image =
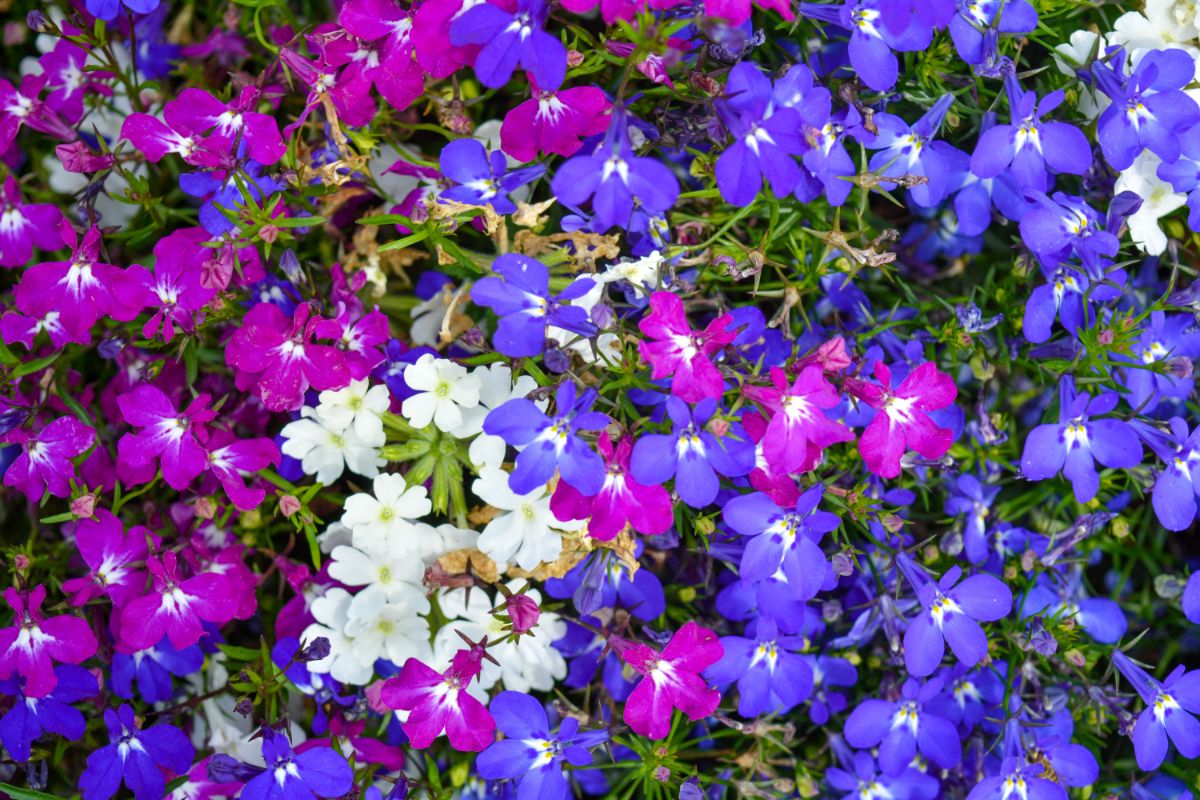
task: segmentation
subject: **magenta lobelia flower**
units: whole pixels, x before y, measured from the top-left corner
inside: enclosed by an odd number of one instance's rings
[[[185,100],[182,96],[166,103],[163,109],[163,121],[147,113],[131,113],[123,122],[120,136],[134,145],[152,163],[156,163],[169,154],[178,154],[186,163],[200,167],[218,167],[227,165],[231,159],[232,140],[221,135],[205,136],[201,132],[209,123],[203,115],[203,106],[197,109],[191,100]],[[203,94],[199,89],[188,91]]]
[[[453,749],[478,753],[493,742],[496,724],[489,711],[465,689],[480,672],[483,659],[488,658],[485,640],[457,652],[445,673],[439,673],[417,659],[408,658],[398,676],[388,679],[381,688],[380,701],[386,708],[411,712],[403,727],[412,747],[420,749],[428,748],[444,731]]]
[[[0,153],[7,151],[12,144],[21,128],[27,125],[32,129],[66,141],[77,138],[76,132],[51,108],[39,98],[50,78],[48,74],[24,75],[18,88],[0,77]]]
[[[343,75],[349,82],[362,88],[358,90],[367,93],[372,83],[383,98],[397,110],[405,109],[424,92],[424,74],[415,58],[412,36],[413,21],[410,10],[401,7],[392,0],[348,0],[340,9],[338,20],[350,36],[342,46],[347,48],[348,64]]]
[[[69,579],[63,583],[63,590],[71,596],[71,604],[78,607],[99,596],[107,596],[118,610],[143,593],[147,576],[141,565],[148,553],[147,539],[154,534],[145,526],[135,526],[126,532],[121,521],[108,510],[96,510],[93,517],[80,520],[75,528],[75,545],[90,571],[87,576]]]
[[[208,438],[204,425],[216,417],[216,412],[210,409],[208,394],[198,395],[183,412],[179,411],[164,392],[151,384],[142,384],[119,396],[117,401],[126,422],[141,430],[133,434],[125,434],[118,443],[118,465],[144,469],[158,459],[165,482],[178,491],[186,489],[205,469],[208,462],[203,443]]]
[[[540,89],[530,77],[532,97],[509,111],[505,116],[501,129],[501,146],[504,152],[521,161],[531,161],[541,154],[574,155],[582,146],[582,138],[604,132],[608,127],[611,104],[601,89],[593,86],[576,87],[549,91]]]
[[[253,385],[264,406],[273,411],[290,411],[302,407],[304,393],[310,386],[318,390],[335,390],[345,387],[350,380],[345,354],[332,346],[316,344],[312,341],[323,319],[313,316],[309,304],[299,305],[290,321],[278,307],[270,303],[260,303],[246,314],[244,325],[231,339],[227,348],[227,363],[238,370],[237,385],[243,389]]]
[[[89,91],[110,94],[112,90],[97,78],[108,73],[84,72],[88,55],[87,51],[66,39],[59,39],[52,51],[42,56],[38,61],[44,74],[48,76],[47,86],[50,90],[45,102],[47,107],[58,113],[67,122],[74,124],[80,120],[84,112],[83,97]]]
[[[342,307],[336,319],[322,319],[316,327],[316,336],[336,341],[336,348],[344,354],[349,377],[355,380],[364,379],[385,359],[380,347],[386,344],[390,338],[387,317],[376,307],[364,314],[360,312],[352,314],[350,309]]]
[[[0,630],[0,680],[15,674],[26,679],[24,694],[31,698],[43,697],[53,691],[58,682],[53,663],[78,664],[91,657],[97,650],[97,641],[89,625],[82,619],[69,615],[44,618],[39,611],[47,595],[44,586],[38,585],[25,594],[12,587],[5,589],[4,598],[15,614],[13,626]]]
[[[655,740],[664,738],[669,734],[674,710],[678,709],[694,722],[712,713],[720,702],[720,693],[706,684],[700,673],[720,660],[724,653],[724,648],[715,633],[690,620],[676,632],[661,653],[644,644],[635,644],[615,636],[610,637],[609,643],[625,663],[644,676],[627,700],[623,718],[635,733]]]
[[[167,552],[160,556],[150,556],[145,563],[154,581],[154,588],[147,594],[129,602],[121,611],[119,633],[120,641],[135,651],[151,647],[168,635],[172,646],[178,650],[196,643],[203,634],[202,622],[223,624],[234,618],[238,609],[240,593],[225,576],[212,572],[201,573],[185,579],[179,578],[177,559],[175,552]]]
[[[11,267],[24,265],[30,260],[35,246],[42,250],[55,250],[63,245],[58,230],[63,218],[61,211],[52,204],[27,204],[22,202],[21,194],[15,178],[10,174],[4,181],[3,192],[0,196],[0,266]]]
[[[891,388],[892,378],[890,369],[878,360],[873,371],[880,385],[870,384],[851,378],[846,379],[846,388],[853,395],[879,411],[860,437],[859,447],[864,463],[871,472],[884,478],[894,478],[900,474],[902,457],[909,448],[927,458],[938,458],[946,453],[953,442],[953,432],[937,426],[929,417],[929,412],[940,410],[952,404],[958,392],[951,376],[939,371],[932,362],[924,362],[912,371],[895,389]]]
[[[271,465],[278,466],[280,458],[279,448],[273,440],[265,438],[238,439],[230,434],[221,432],[215,435],[208,445],[207,456],[208,466],[235,507],[246,512],[257,507],[265,497],[265,491],[261,488],[247,488],[243,475],[257,472]],[[229,440],[227,444],[217,447],[212,446],[221,439]]]
[[[256,86],[244,86],[232,102],[224,103],[205,91],[193,88],[184,89],[177,99],[167,103],[164,112],[169,122],[184,129],[204,135],[205,146],[218,153],[232,153],[239,140],[249,157],[267,167],[279,161],[286,152],[286,146],[280,133],[277,121],[269,115],[255,111],[261,94]]]
[[[789,388],[785,371],[773,367],[769,373],[774,387],[745,386],[744,393],[772,413],[762,443],[763,455],[774,471],[789,473],[800,471],[804,467],[811,469],[819,460],[822,449],[838,442],[853,441],[854,435],[846,426],[829,418],[823,411],[838,405],[840,398],[835,388],[826,378],[821,364],[811,364],[803,369]]]
[[[633,444],[632,437],[624,436],[614,448],[606,431],[598,438],[598,448],[606,463],[606,471],[603,486],[595,496],[585,496],[564,481],[558,482],[551,500],[551,510],[559,520],[588,519],[588,534],[595,539],[606,541],[613,539],[629,524],[639,533],[654,535],[665,532],[675,522],[669,494],[662,485],[644,485],[635,481],[630,473],[630,462]]]
[[[60,417],[23,442],[23,451],[12,464],[4,475],[4,485],[20,488],[31,502],[37,503],[46,491],[56,497],[67,497],[71,491],[70,485],[76,474],[72,459],[86,452],[94,440],[94,431],[73,417]]]
[[[116,287],[116,295],[126,307],[141,309],[149,306],[158,309],[141,329],[146,338],[155,338],[161,329],[165,342],[174,338],[176,326],[189,333],[194,330],[198,313],[217,293],[216,288],[206,288],[202,283],[205,260],[211,256],[211,250],[202,246],[211,237],[203,228],[189,228],[176,231],[157,242],[154,248],[155,262],[154,272],[135,264],[125,271],[122,282]]]
[[[647,336],[658,341],[640,341],[638,349],[652,367],[654,380],[672,376],[671,393],[687,402],[696,403],[705,398],[721,396],[723,389],[723,379],[710,358],[735,338],[735,333],[726,329],[733,319],[729,314],[722,315],[711,321],[703,331],[694,331],[689,325],[682,300],[671,292],[659,291],[652,294],[650,300],[650,313],[639,322],[639,329]]]

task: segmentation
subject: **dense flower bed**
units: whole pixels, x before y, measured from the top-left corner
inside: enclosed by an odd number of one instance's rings
[[[1083,3],[1066,0],[452,0],[233,0],[77,0],[72,6],[7,4],[0,61],[0,497],[6,610],[0,617],[0,796],[154,800],[358,798],[854,798],[858,800],[1188,798],[1200,785],[1200,580],[1190,578],[1200,467],[1193,359],[1200,357],[1200,16],[1192,0]]]

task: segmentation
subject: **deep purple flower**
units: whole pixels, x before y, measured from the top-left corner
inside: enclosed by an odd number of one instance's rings
[[[247,782],[240,795],[244,800],[275,800],[279,798],[308,798],[314,796],[322,798],[342,797],[353,788],[353,771],[344,757],[329,747],[314,747],[297,754],[284,734],[268,729],[263,736],[262,751],[266,769]]]
[[[185,677],[196,673],[202,668],[205,656],[199,645],[193,645],[179,649],[172,646],[165,636],[162,641],[152,647],[130,653],[123,652],[119,649],[113,653],[111,669],[111,682],[114,693],[125,699],[132,700],[134,696],[133,688],[136,684],[138,694],[146,703],[170,702],[177,697],[171,676]]]
[[[195,749],[186,735],[176,727],[163,723],[141,730],[137,726],[133,709],[124,703],[118,710],[105,709],[104,716],[111,742],[88,755],[86,769],[80,777],[79,786],[83,800],[107,800],[116,794],[123,782],[134,795],[135,800],[161,800],[165,792],[164,768],[178,775],[186,774],[192,765]]]
[[[22,441],[22,451],[4,473],[4,486],[20,488],[31,502],[37,503],[46,492],[56,497],[68,497],[71,493],[71,482],[76,476],[73,460],[87,451],[93,444],[95,432],[73,417],[60,417]]]
[[[845,724],[844,734],[848,743],[857,748],[871,748],[879,746],[879,763],[886,775],[899,775],[908,767],[918,750],[925,758],[944,769],[951,769],[960,763],[962,746],[960,737],[953,723],[926,707],[942,690],[943,682],[939,677],[922,684],[910,677],[903,685],[900,699],[896,702],[874,699],[866,699],[850,714]]]
[[[948,94],[941,97],[920,119],[911,126],[899,117],[889,114],[876,114],[874,119],[878,132],[873,143],[867,144],[869,148],[878,151],[870,158],[869,169],[885,177],[897,177],[908,175],[926,178],[926,182],[911,187],[908,193],[915,205],[925,208],[936,206],[943,198],[947,190],[950,168],[940,150],[949,146],[933,141],[953,100],[953,96]],[[895,183],[883,182],[881,186],[889,190],[895,188]]]
[[[965,552],[969,563],[976,565],[982,564],[988,558],[987,524],[988,516],[993,503],[1000,490],[999,485],[983,485],[977,477],[969,473],[961,473],[951,485],[951,494],[945,504],[946,514],[965,515],[963,539]]]
[[[53,668],[57,681],[54,689],[47,695],[35,698],[26,695],[17,679],[0,680],[0,693],[14,697],[13,707],[0,719],[0,741],[17,762],[29,761],[32,742],[41,737],[47,731],[74,741],[83,736],[87,726],[84,715],[70,704],[95,696],[100,691],[96,676],[82,667],[66,664]]]
[[[1130,424],[1137,434],[1164,463],[1155,481],[1152,496],[1152,505],[1159,521],[1167,530],[1178,531],[1187,529],[1195,519],[1197,511],[1197,497],[1200,493],[1200,426],[1189,432],[1186,420],[1174,416],[1169,422],[1169,431],[1164,431],[1146,422],[1135,420]]]
[[[523,255],[508,253],[497,258],[491,268],[499,277],[484,277],[472,287],[471,297],[476,304],[490,308],[501,318],[491,343],[499,352],[511,357],[529,357],[541,354],[546,345],[546,327],[550,325],[576,333],[587,339],[599,333],[583,307],[569,305],[570,301],[580,299],[597,285],[591,277],[581,276],[556,295],[551,296],[549,286],[549,270],[540,261]]]
[[[870,89],[881,92],[886,91],[895,85],[900,65],[893,51],[919,51],[928,48],[931,41],[934,24],[945,24],[945,20],[930,19],[928,11],[936,11],[938,16],[946,16],[940,7],[947,4],[939,2],[921,4],[921,13],[911,13],[914,9],[900,9],[894,0],[847,0],[840,6],[801,2],[800,13],[805,16],[839,25],[850,32],[848,53],[852,70]]]
[[[203,444],[207,437],[204,426],[218,415],[211,409],[208,394],[197,395],[184,410],[177,410],[174,404],[162,390],[147,382],[120,396],[117,401],[126,422],[139,429],[136,433],[125,434],[118,443],[118,462],[136,470],[150,465],[157,460],[160,464],[163,478],[170,487],[183,491],[205,470],[207,461]]]
[[[549,3],[544,0],[518,0],[516,12],[512,12],[487,2],[478,3],[455,19],[450,25],[450,40],[455,46],[484,45],[475,58],[474,69],[481,83],[491,88],[504,87],[518,64],[532,75],[538,86],[545,90],[553,90],[560,87],[565,76],[567,57],[566,49],[558,37],[543,30],[549,14]]]
[[[1113,651],[1112,662],[1146,704],[1146,708],[1138,715],[1130,735],[1134,745],[1136,759],[1140,769],[1149,771],[1156,770],[1166,758],[1169,738],[1184,758],[1193,759],[1200,756],[1200,723],[1193,714],[1200,714],[1200,670],[1187,672],[1182,665],[1176,667],[1162,683],[1151,676],[1120,651]]]
[[[1058,192],[1049,197],[1039,192],[1031,192],[1035,205],[1020,221],[1021,240],[1045,263],[1055,265],[1067,261],[1072,254],[1077,255],[1088,269],[1089,274],[1098,279],[1103,272],[1103,260],[1115,255],[1119,246],[1118,238],[1106,228],[1104,218],[1081,199]]]
[[[507,158],[504,153],[498,150],[489,154],[477,139],[457,139],[441,149],[440,168],[443,175],[455,184],[441,193],[441,197],[464,204],[481,206],[489,205],[499,214],[512,214],[518,209],[507,195],[541,176],[545,170],[544,165],[534,165],[509,172],[507,168]]]
[[[71,604],[78,607],[99,596],[107,596],[118,610],[144,591],[146,574],[141,565],[147,555],[147,539],[153,533],[144,526],[133,526],[126,532],[121,521],[108,510],[96,509],[93,517],[79,520],[75,529],[75,545],[89,569],[89,575],[64,581],[63,590],[71,596]]]
[[[804,647],[804,637],[779,636],[776,624],[765,617],[753,626],[752,637],[728,636],[720,638],[724,653],[722,659],[705,671],[705,678],[721,688],[736,682],[739,695],[738,714],[748,719],[767,714],[784,714],[805,701],[813,690],[813,672],[807,661],[796,652]]]
[[[11,267],[23,266],[31,259],[34,247],[43,250],[56,250],[63,246],[58,230],[63,217],[61,211],[56,206],[49,204],[23,203],[16,179],[11,174],[5,179],[0,200],[0,266]]]
[[[984,64],[995,51],[995,41],[999,33],[1012,34],[1031,32],[1036,29],[1038,21],[1037,12],[1027,0],[957,0],[958,10],[949,23],[949,32],[959,55],[965,63],[972,65]]]

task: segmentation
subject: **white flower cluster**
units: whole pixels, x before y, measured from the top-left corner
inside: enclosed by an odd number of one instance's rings
[[[387,411],[390,403],[388,389],[384,384],[371,387],[366,379],[351,382],[345,389],[320,392],[318,406],[301,408],[301,418],[286,425],[281,432],[285,440],[281,452],[299,460],[305,474],[314,474],[320,483],[329,484],[338,479],[346,468],[355,473],[367,477],[375,477],[385,462],[379,455],[379,449],[386,442],[381,415]]]

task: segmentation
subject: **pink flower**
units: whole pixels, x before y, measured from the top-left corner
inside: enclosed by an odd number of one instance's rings
[[[243,389],[253,385],[264,406],[273,411],[289,411],[299,409],[303,404],[304,394],[310,386],[319,390],[337,390],[349,385],[350,377],[345,355],[333,346],[315,344],[311,341],[322,321],[321,317],[311,317],[312,309],[306,304],[298,306],[291,321],[275,304],[260,303],[246,314],[243,327],[236,332],[229,342],[226,353],[227,363],[238,370],[237,387]]]
[[[224,624],[233,618],[238,610],[239,594],[224,576],[211,572],[203,573],[181,580],[177,573],[177,555],[169,551],[160,557],[152,556],[147,559],[146,565],[154,580],[154,590],[128,603],[121,612],[119,631],[121,641],[133,651],[149,648],[168,636],[173,647],[180,649],[196,643],[204,633],[202,622]]]
[[[53,348],[57,350],[72,341],[83,344],[90,340],[90,335],[74,336],[63,326],[60,312],[56,310],[45,310],[38,316],[27,316],[17,311],[7,311],[0,320],[0,333],[7,344],[18,342],[24,344],[27,349],[33,350],[35,341],[39,333],[45,332]]]
[[[265,489],[247,487],[243,475],[256,473],[270,465],[278,466],[280,458],[279,449],[273,440],[265,438],[239,440],[229,434],[219,434],[209,443],[207,453],[208,467],[216,478],[235,507],[243,511],[253,510],[259,506],[265,497]],[[212,445],[219,439],[232,440],[219,448]]]
[[[243,87],[236,98],[227,104],[214,97],[209,93],[195,88],[183,89],[178,98],[167,103],[164,112],[169,122],[184,129],[206,135],[205,145],[217,152],[230,154],[239,139],[249,157],[265,166],[273,165],[281,159],[287,150],[280,133],[277,121],[269,115],[255,111],[261,94],[257,87],[249,85]]]
[[[413,748],[427,749],[444,731],[453,749],[478,753],[494,741],[495,721],[483,704],[466,692],[466,688],[481,670],[482,660],[486,657],[486,639],[481,643],[457,652],[446,672],[440,674],[417,659],[408,658],[398,676],[388,679],[380,690],[380,702],[388,709],[411,711],[409,718],[402,726]]]
[[[536,601],[524,594],[515,594],[507,598],[505,605],[514,632],[520,634],[527,633],[537,626],[540,615],[540,609]]]
[[[176,231],[156,243],[154,248],[155,262],[154,272],[135,264],[125,271],[122,282],[116,287],[116,295],[126,307],[140,309],[150,305],[158,309],[142,328],[142,335],[150,340],[162,330],[164,342],[174,338],[176,325],[189,334],[194,330],[198,314],[217,294],[217,289],[203,287],[202,282],[205,260],[212,255],[203,245],[210,237],[203,228],[188,228]]]
[[[681,298],[669,292],[657,291],[650,298],[650,313],[638,323],[643,334],[659,341],[639,341],[639,349],[643,357],[652,367],[652,378],[657,380],[672,375],[671,393],[688,403],[696,403],[703,399],[720,397],[723,390],[723,380],[711,357],[734,339],[736,334],[725,329],[732,321],[732,317],[726,314],[716,318],[702,331],[695,331],[690,328]]]
[[[532,97],[509,111],[505,116],[501,129],[501,147],[506,153],[520,161],[531,161],[541,154],[574,155],[582,146],[581,138],[604,132],[607,128],[611,104],[600,89],[593,86],[577,87],[552,91],[540,90],[530,77],[532,88]]]
[[[772,368],[770,372],[773,387],[745,386],[745,394],[771,412],[766,434],[762,441],[763,455],[774,471],[790,473],[812,468],[819,462],[822,450],[834,443],[854,440],[854,434],[845,426],[828,418],[823,411],[838,405],[840,398],[835,388],[825,377],[820,364],[811,364],[803,369],[789,389],[785,372],[779,368]]]
[[[730,26],[739,26],[751,17],[751,0],[708,0],[705,4],[705,11],[708,16],[726,20]],[[754,4],[764,9],[769,9],[777,11],[783,19],[791,21],[795,18],[787,0],[755,0]]]
[[[412,33],[419,65],[434,80],[445,78],[461,67],[473,64],[477,53],[481,49],[479,45],[456,46],[451,44],[449,37],[450,24],[463,13],[467,4],[462,0],[427,0],[419,5],[415,13]],[[496,3],[509,10],[515,7],[515,2],[509,3]]]
[[[361,380],[367,377],[376,366],[383,362],[384,356],[379,347],[386,344],[389,338],[387,317],[376,307],[365,314],[359,313],[352,315],[348,308],[343,307],[336,318],[321,320],[316,329],[316,335],[321,338],[335,340],[337,349],[345,354],[346,365],[351,379]]]
[[[410,12],[390,0],[347,0],[339,13],[339,22],[350,35],[344,41],[348,46],[340,63],[350,62],[344,73],[346,80],[364,93],[368,92],[372,83],[387,102],[397,110],[405,109],[424,92],[424,73],[415,60],[412,38],[412,20]]]
[[[4,475],[4,485],[20,488],[31,502],[36,503],[41,499],[45,491],[56,497],[67,497],[71,492],[71,482],[76,475],[72,459],[82,454],[91,446],[94,439],[94,431],[73,417],[62,417],[52,422],[36,434],[23,441],[23,451],[12,464]]]
[[[55,111],[69,124],[76,124],[84,114],[83,99],[86,91],[111,95],[111,90],[98,78],[111,77],[111,73],[84,71],[88,55],[87,51],[75,44],[60,38],[52,51],[38,59],[43,72],[48,78],[47,86],[51,90],[46,99],[46,106]]]
[[[894,478],[900,474],[902,457],[909,448],[927,458],[938,458],[946,453],[953,442],[953,431],[938,427],[928,414],[951,405],[956,398],[957,389],[951,377],[939,371],[932,362],[924,362],[916,368],[892,391],[892,373],[882,361],[877,361],[873,371],[880,385],[871,384],[852,378],[846,379],[846,389],[853,395],[879,411],[868,425],[859,440],[859,449],[867,469],[883,478]]]
[[[23,204],[18,185],[14,177],[10,175],[4,180],[3,193],[0,197],[0,266],[11,267],[25,265],[31,258],[34,247],[44,250],[54,250],[63,246],[58,230],[63,217],[58,207],[48,204]]]
[[[198,395],[183,412],[178,411],[165,393],[151,384],[141,384],[131,391],[118,397],[118,404],[126,422],[140,429],[136,434],[124,434],[118,443],[118,465],[131,467],[136,470],[159,460],[163,477],[169,486],[178,491],[186,489],[205,470],[208,460],[202,442],[208,438],[204,425],[216,417],[216,412],[209,408],[209,395]]]
[[[5,153],[12,144],[21,128],[27,125],[34,130],[48,134],[64,141],[77,139],[77,133],[40,99],[40,95],[50,78],[46,73],[36,75],[24,75],[18,88],[0,78],[0,154]]]
[[[629,524],[640,533],[650,535],[662,534],[672,526],[674,517],[669,494],[662,485],[643,485],[634,480],[630,472],[630,462],[633,444],[631,437],[623,437],[614,450],[609,435],[605,432],[599,437],[598,448],[608,466],[603,486],[598,494],[587,498],[564,481],[559,482],[551,499],[551,510],[559,520],[589,519],[588,534],[595,539],[607,541],[617,536]]]
[[[766,494],[778,505],[785,508],[793,507],[801,492],[789,473],[781,471],[763,456],[764,443],[767,437],[769,424],[765,417],[755,411],[749,410],[742,417],[742,424],[747,434],[756,445],[756,465],[749,475],[751,485],[756,489]],[[818,448],[813,459],[800,465],[796,472],[804,472],[815,468],[822,452]]]
[[[798,373],[811,364],[819,364],[827,375],[836,373],[850,366],[852,362],[846,350],[845,340],[841,337],[836,337],[819,345],[815,351],[797,360],[792,367],[793,371]]]
[[[661,653],[644,644],[635,644],[614,636],[609,639],[610,644],[624,662],[644,676],[628,698],[624,711],[624,720],[635,733],[657,740],[669,735],[674,709],[681,710],[690,720],[697,721],[711,714],[720,702],[720,693],[706,684],[700,673],[721,659],[725,650],[715,633],[689,620],[678,630]]]
[[[617,20],[633,20],[639,12],[645,10],[647,3],[642,0],[563,0],[562,4],[565,9],[577,14],[583,14],[591,10],[599,3],[602,17],[606,24],[611,24]],[[683,0],[650,0],[649,7],[655,10],[665,10],[683,4]]]
[[[62,589],[71,596],[71,605],[82,606],[97,596],[107,596],[118,610],[141,595],[145,589],[146,573],[141,567],[147,556],[147,537],[154,536],[147,527],[135,526],[126,532],[122,523],[109,510],[97,510],[94,518],[79,520],[75,530],[75,545],[90,571],[87,576],[66,580]]]
[[[39,584],[26,595],[11,587],[4,590],[4,598],[15,614],[14,625],[0,630],[0,679],[6,679],[15,674],[26,679],[24,693],[31,698],[44,697],[54,689],[58,680],[53,668],[53,663],[79,664],[92,656],[97,651],[97,641],[89,625],[83,620],[70,615],[43,618],[40,611],[46,595],[45,587]]]

